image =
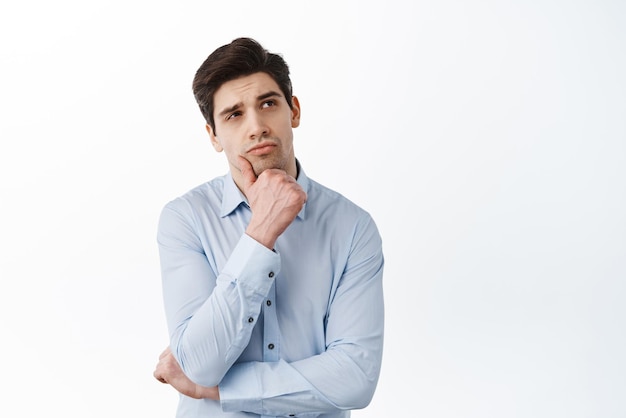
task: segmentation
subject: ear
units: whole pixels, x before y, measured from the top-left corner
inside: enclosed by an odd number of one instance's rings
[[[209,124],[206,124],[205,127],[209,135],[211,142],[212,145],[217,152],[222,152],[223,148],[220,143],[214,131]]]
[[[292,96],[292,113],[291,124],[292,128],[295,128],[299,126],[300,122],[301,109],[300,106],[298,98],[296,96]]]

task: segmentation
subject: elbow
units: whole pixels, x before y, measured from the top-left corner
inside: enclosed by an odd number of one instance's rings
[[[219,361],[206,353],[201,347],[195,349],[180,343],[173,351],[182,371],[192,382],[201,386],[208,387],[218,386],[227,371],[224,363]]]
[[[224,376],[220,374],[211,373],[205,368],[192,367],[186,366],[188,367],[181,367],[184,374],[194,383],[201,386],[206,387],[211,387],[218,386]]]
[[[377,386],[379,375],[379,367],[373,364],[369,367],[365,369],[354,363],[353,367],[347,367],[341,368],[332,383],[326,387],[324,393],[336,409],[343,410],[362,409],[368,406],[372,400]]]
[[[354,350],[343,358],[346,359],[345,365],[350,367],[343,367],[338,375],[337,384],[343,387],[337,387],[326,393],[333,393],[337,396],[330,396],[331,400],[341,410],[362,409],[368,406],[372,400],[377,387],[380,374],[381,358],[380,351],[364,351]],[[345,355],[346,346],[343,350],[338,351]]]
[[[351,385],[350,389],[345,391],[341,400],[337,400],[338,402],[337,407],[343,410],[362,409],[368,406],[373,398],[377,384],[377,379],[372,380],[365,380],[357,384]]]

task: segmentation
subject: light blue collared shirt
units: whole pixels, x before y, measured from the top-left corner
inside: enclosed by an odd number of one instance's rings
[[[161,214],[158,231],[164,303],[172,351],[189,379],[203,386],[219,385],[220,401],[198,400],[181,395],[176,417],[252,417],[257,416],[350,417],[349,410],[366,407],[373,396],[380,372],[383,344],[384,313],[382,279],[384,262],[380,234],[369,214],[341,195],[308,178],[299,166],[298,182],[307,193],[307,202],[293,222],[278,239],[273,252],[244,233],[251,215],[247,201],[235,184],[230,173],[197,187],[166,205]]]

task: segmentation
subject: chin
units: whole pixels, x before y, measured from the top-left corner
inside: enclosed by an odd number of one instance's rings
[[[253,169],[257,177],[264,171],[268,169],[278,169],[285,170],[285,165],[281,163],[275,159],[271,158],[267,159],[262,159],[253,163]]]

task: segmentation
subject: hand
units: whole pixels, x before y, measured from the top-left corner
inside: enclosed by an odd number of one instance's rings
[[[184,374],[177,361],[169,347],[163,351],[159,357],[159,361],[153,374],[156,379],[163,383],[169,384],[182,394],[196,399],[209,398],[207,399],[219,400],[219,393],[218,386],[210,387],[201,386],[193,382]]]
[[[252,211],[251,220],[246,230],[247,234],[268,248],[273,249],[276,240],[293,221],[302,208],[307,199],[306,193],[293,177],[289,176],[285,171],[277,169],[266,169],[257,177],[249,161],[239,155],[238,160],[242,177],[242,191],[246,195]]]

